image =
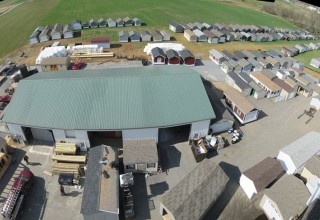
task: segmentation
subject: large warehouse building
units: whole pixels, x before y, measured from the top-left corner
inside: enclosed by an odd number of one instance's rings
[[[27,143],[32,140],[49,141],[47,142],[66,141],[74,142],[80,145],[82,150],[89,148],[91,141],[95,136],[111,138],[122,138],[122,140],[138,140],[153,139],[158,142],[159,129],[170,128],[178,126],[188,126],[189,138],[206,135],[210,124],[210,120],[216,118],[199,74],[190,68],[182,66],[158,66],[153,67],[119,68],[98,70],[63,71],[51,73],[39,73],[21,81],[16,91],[3,119],[10,133]]]

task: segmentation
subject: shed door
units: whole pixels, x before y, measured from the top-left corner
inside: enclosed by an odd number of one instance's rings
[[[137,164],[137,170],[141,171],[145,171],[147,167],[146,164]]]
[[[30,129],[32,133],[33,139],[37,140],[50,142],[54,142],[54,138],[53,137],[52,132],[51,130],[43,129],[34,128],[30,128]]]
[[[51,71],[57,71],[58,69],[57,65],[51,65],[50,68]]]

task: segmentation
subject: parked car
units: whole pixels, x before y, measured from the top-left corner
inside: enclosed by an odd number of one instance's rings
[[[73,64],[71,69],[74,70],[78,70],[82,69],[85,65],[85,63],[83,62],[78,61]]]
[[[2,102],[0,102],[0,110],[4,110],[8,103]]]
[[[4,95],[0,97],[0,102],[2,102],[9,103],[11,100],[12,96],[8,95]]]

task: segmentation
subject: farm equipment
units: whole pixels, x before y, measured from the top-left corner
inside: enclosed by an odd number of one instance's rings
[[[307,124],[308,124],[314,116],[314,114],[315,114],[317,110],[315,108],[311,107],[307,112],[307,110],[303,110],[305,111],[296,118],[299,119],[304,115],[310,116],[309,117],[309,119],[304,123]]]
[[[1,214],[3,215],[3,219],[6,220],[15,220],[20,215],[22,215],[23,211],[22,211],[25,201],[31,190],[32,184],[34,180],[34,176],[32,172],[29,170],[23,170],[15,180],[13,185],[3,206],[1,210]]]

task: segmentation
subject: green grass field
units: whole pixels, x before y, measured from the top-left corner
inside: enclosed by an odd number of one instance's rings
[[[313,51],[307,52],[299,55],[295,57],[294,58],[304,63],[305,66],[314,71],[318,73],[320,73],[320,69],[318,68],[316,68],[310,65],[310,60],[311,62],[312,58],[320,57],[320,50],[315,50]]]
[[[216,0],[167,0],[161,1],[139,0],[132,1],[126,0],[111,0],[107,1],[95,0],[69,0],[65,1],[59,0],[35,0],[26,2],[8,13],[0,17],[0,28],[2,31],[0,35],[0,58],[8,53],[28,43],[28,38],[36,27],[40,25],[54,24],[58,22],[63,23],[70,23],[75,19],[88,20],[92,18],[98,19],[100,17],[108,18],[109,17],[115,18],[128,16],[141,18],[143,23],[147,25],[144,29],[159,28],[167,28],[170,21],[185,22],[210,22],[248,24],[266,25],[278,27],[283,27],[294,28],[294,26],[280,18],[263,13],[246,7],[242,7],[235,3],[226,3]]]

